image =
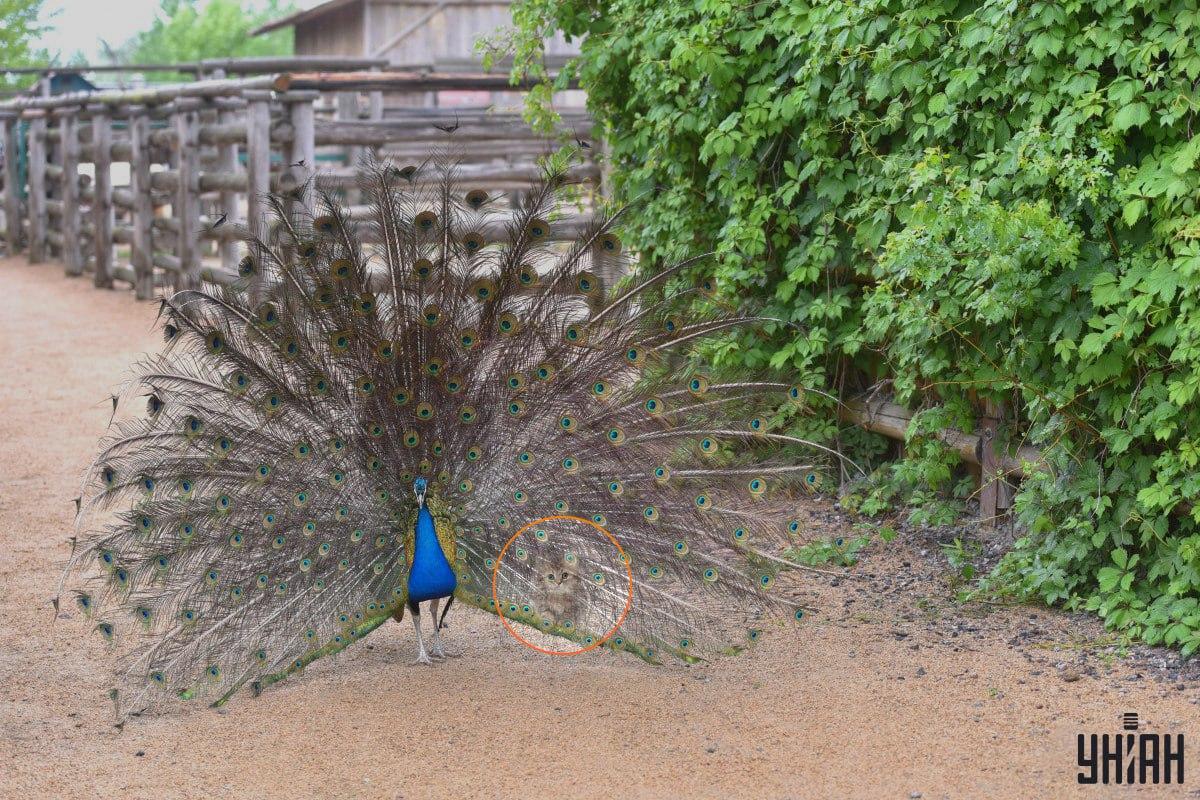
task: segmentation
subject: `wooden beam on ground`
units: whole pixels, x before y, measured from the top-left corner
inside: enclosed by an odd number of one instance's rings
[[[907,409],[885,400],[847,400],[839,407],[839,417],[842,421],[854,424],[896,440],[905,441],[912,414]],[[1028,470],[1048,469],[1040,449],[1024,445],[1014,454],[998,454],[993,465],[999,475],[1025,476]],[[965,461],[977,465],[981,464],[982,440],[980,436],[953,430],[939,432],[938,438],[953,450]]]

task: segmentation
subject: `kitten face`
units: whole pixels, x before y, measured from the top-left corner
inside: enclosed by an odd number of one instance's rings
[[[569,563],[565,556],[543,563],[539,579],[546,590],[559,592],[572,589],[578,585],[579,578],[578,565]]]

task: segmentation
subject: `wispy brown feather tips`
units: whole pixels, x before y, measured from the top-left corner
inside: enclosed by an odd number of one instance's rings
[[[437,507],[457,528],[461,599],[490,609],[492,572],[501,547],[525,521],[556,514],[580,515],[608,528],[623,545],[634,582],[632,608],[614,644],[655,661],[671,653],[688,659],[743,646],[794,600],[774,586],[796,498],[816,481],[825,452],[785,432],[804,400],[803,390],[763,378],[711,381],[690,353],[693,344],[755,320],[730,316],[714,304],[683,319],[672,312],[681,296],[704,297],[709,288],[692,262],[614,288],[629,258],[615,231],[623,212],[579,222],[555,202],[562,176],[551,173],[512,207],[482,187],[457,186],[453,162],[433,159],[418,165],[371,164],[361,178],[371,212],[347,211],[336,197],[302,189],[275,201],[271,234],[251,246],[231,288],[180,292],[163,305],[164,353],[140,363],[129,395],[142,395],[146,414],[117,423],[86,478],[77,548],[69,568],[91,574],[77,602],[122,652],[122,704],[132,711],[174,695],[224,697],[243,684],[293,670],[366,634],[404,601],[414,476],[430,478]],[[627,597],[626,563],[588,526],[557,523],[521,538],[499,571],[498,594],[527,623],[579,641],[598,636]],[[570,627],[538,615],[539,571],[550,552],[574,555],[588,571]]]

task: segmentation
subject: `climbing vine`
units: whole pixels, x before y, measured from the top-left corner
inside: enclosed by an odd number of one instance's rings
[[[610,149],[616,192],[640,200],[635,231],[644,252],[666,262],[712,247],[721,293],[791,323],[731,343],[718,355],[754,368],[771,364],[840,395],[881,388],[918,413],[903,457],[878,467],[876,488],[859,494],[866,511],[880,507],[879,487],[938,502],[961,495],[961,475],[930,433],[933,423],[973,430],[981,401],[1004,404],[1006,442],[1040,446],[1047,462],[1025,479],[1015,505],[1024,533],[990,580],[1031,597],[1096,611],[1112,626],[1148,641],[1200,649],[1200,235],[1200,137],[1194,136],[1200,71],[1200,9],[1186,0],[963,2],[935,1],[521,0],[514,7],[515,72],[538,75],[543,37],[558,30],[580,41],[583,55],[557,79],[578,75]],[[814,432],[874,459],[884,454],[878,441],[846,429],[829,406],[813,423]],[[532,95],[531,117],[539,125],[551,118],[549,85]]]

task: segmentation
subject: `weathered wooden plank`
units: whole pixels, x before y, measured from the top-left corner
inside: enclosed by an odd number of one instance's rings
[[[289,92],[282,97],[288,108],[290,122],[293,130],[293,139],[290,146],[289,171],[301,181],[305,179],[316,170],[315,157],[315,118],[313,104],[321,96],[316,92]]]
[[[511,84],[507,73],[439,73],[408,71],[346,72],[295,72],[288,75],[287,85],[276,90],[362,91],[417,92],[449,90],[473,90],[516,91],[532,88],[538,81],[524,81],[515,86]],[[578,88],[578,80],[572,80],[571,85],[565,88]]]
[[[178,184],[173,205],[173,215],[179,222],[180,226],[176,241],[176,255],[180,264],[180,288],[200,288],[199,272],[201,263],[199,243],[199,153],[198,130],[199,122],[198,103],[191,101],[178,101],[172,123],[178,138]]]
[[[271,150],[270,131],[270,104],[271,96],[269,92],[247,92],[244,96],[248,103],[246,114],[247,136],[247,222],[252,233],[258,236],[262,228],[266,210],[265,197],[270,189],[270,154]]]
[[[904,442],[912,414],[901,406],[884,400],[849,400],[839,405],[839,419]],[[999,455],[993,466],[999,474],[1021,476],[1027,474],[1027,466],[1036,471],[1049,468],[1041,452],[1035,447],[1021,446],[1014,455]],[[950,429],[935,435],[967,462],[978,465],[980,461],[981,437]]]
[[[91,104],[88,109],[92,116],[94,179],[94,198],[92,204],[92,220],[95,233],[93,240],[95,255],[94,284],[100,288],[112,288],[111,270],[113,263],[112,227],[113,223],[111,164],[111,110],[107,105]]]
[[[4,200],[7,246],[9,255],[17,253],[21,247],[22,218],[20,197],[22,188],[19,183],[17,158],[4,158],[4,169],[5,187]],[[17,153],[18,123],[16,112],[11,111],[0,111],[0,126],[2,126],[4,153]]]
[[[47,97],[36,97],[24,96],[0,103],[0,107],[23,109],[44,109],[91,104],[111,106],[130,105],[158,105],[180,98],[201,98],[235,96],[249,90],[265,90],[286,91],[290,86],[290,76],[286,74],[250,78],[217,80],[206,80],[175,84],[164,84],[136,89],[69,93]]]
[[[80,243],[80,187],[78,178],[80,144],[77,133],[78,123],[78,115],[72,110],[66,110],[60,117],[61,144],[63,180],[61,186],[61,193],[64,210],[61,223],[64,236],[64,243],[62,254],[66,274],[73,276],[82,275],[84,267],[84,256]]]
[[[150,182],[151,174],[151,149],[149,143],[149,130],[150,120],[143,106],[131,106],[125,110],[129,117],[130,157],[133,233],[131,244],[131,263],[135,276],[135,293],[138,299],[149,299],[153,297],[154,287],[152,231],[153,209],[153,200]]]
[[[199,62],[202,71],[211,72],[219,69],[229,74],[256,74],[305,70],[335,71],[340,70],[366,70],[385,67],[389,64],[388,59],[321,55],[277,56],[205,59]]]
[[[229,224],[238,215],[238,193],[246,191],[246,176],[239,170],[238,159],[238,145],[236,140],[217,144],[217,167],[223,174],[235,176],[239,181],[239,185],[232,184],[222,188],[218,206],[218,214],[224,214],[226,219],[224,224]],[[221,239],[218,244],[218,253],[223,269],[233,270],[239,258],[239,243],[233,239]],[[225,108],[219,111],[219,123],[230,123],[241,115],[242,109]],[[199,188],[204,189],[203,174]]]
[[[44,112],[33,111],[26,114],[29,120],[27,146],[29,191],[27,201],[29,209],[29,261],[34,264],[44,261],[46,257],[46,233],[48,229],[48,219],[45,175],[46,155],[45,131],[47,126]]]
[[[392,142],[419,139],[442,145],[448,142],[455,145],[464,142],[486,142],[520,140],[534,141],[546,148],[557,146],[554,137],[532,131],[527,123],[516,115],[497,115],[493,118],[478,114],[466,119],[445,110],[438,115],[434,115],[375,121],[349,120],[321,120],[316,123],[316,145],[340,145],[371,146]],[[580,120],[581,125],[562,125],[557,130],[557,134],[576,134],[590,138],[593,123],[589,120]],[[451,126],[455,124],[459,126],[451,135],[437,129],[436,125]],[[505,155],[499,146],[493,150],[498,155]]]

